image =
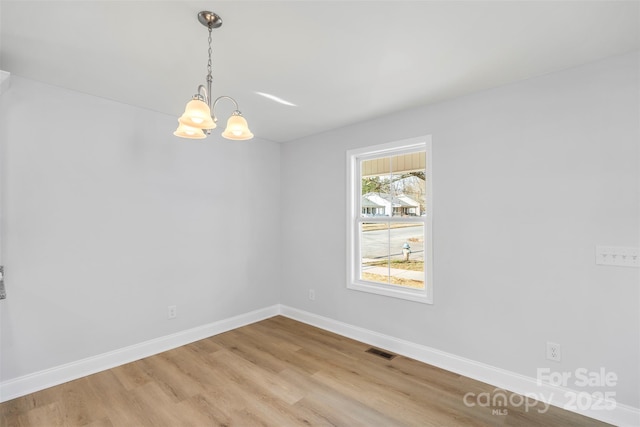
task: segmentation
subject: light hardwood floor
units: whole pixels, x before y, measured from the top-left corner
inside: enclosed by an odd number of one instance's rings
[[[543,414],[538,412],[542,405],[526,410],[524,405],[488,407],[465,405],[464,394],[497,393],[494,387],[400,356],[388,360],[366,352],[368,345],[282,317],[278,316],[157,355],[3,403],[0,407],[2,426],[276,426],[468,426],[592,426],[605,424],[553,407]]]

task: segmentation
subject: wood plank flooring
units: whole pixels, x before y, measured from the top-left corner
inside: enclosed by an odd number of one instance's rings
[[[553,407],[541,414],[542,404],[528,410],[515,399],[516,405],[490,407],[465,405],[464,396],[468,392],[496,394],[495,387],[400,356],[388,360],[366,352],[368,345],[276,315],[272,318],[144,359],[0,404],[1,426],[279,426],[593,426],[605,424]]]

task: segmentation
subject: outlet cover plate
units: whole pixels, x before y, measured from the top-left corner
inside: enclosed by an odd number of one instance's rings
[[[168,319],[173,319],[177,317],[177,306],[173,305],[169,306],[168,307]]]
[[[561,360],[561,348],[560,344],[555,343],[551,342],[547,342],[546,353],[546,358],[553,361],[560,362]]]

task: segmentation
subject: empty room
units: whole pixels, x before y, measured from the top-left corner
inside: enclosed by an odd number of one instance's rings
[[[135,1],[1,0],[0,15],[0,426],[17,426],[640,426],[640,1],[473,1],[309,0]]]

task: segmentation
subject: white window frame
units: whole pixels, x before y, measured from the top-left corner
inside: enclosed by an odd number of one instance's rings
[[[433,304],[433,279],[432,222],[433,205],[432,190],[432,162],[431,135],[417,137],[373,146],[349,150],[346,154],[347,160],[347,288],[360,291],[429,304]],[[362,184],[360,166],[362,160],[379,157],[405,154],[416,151],[425,151],[426,157],[426,168],[425,172],[426,184],[425,216],[406,218],[400,217],[370,218],[361,216]],[[413,223],[424,222],[424,273],[424,289],[415,289],[369,281],[360,279],[361,275],[360,226],[364,222],[409,222]]]

